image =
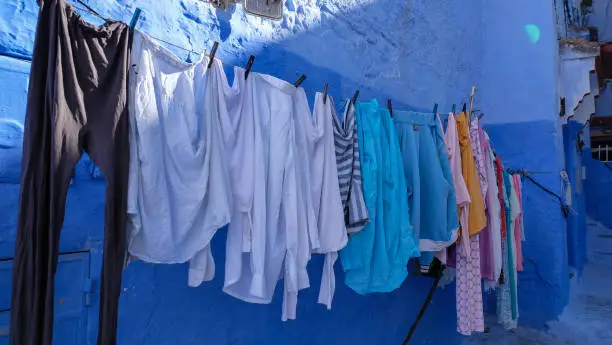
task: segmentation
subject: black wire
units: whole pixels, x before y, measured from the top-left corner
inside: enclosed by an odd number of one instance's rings
[[[436,278],[430,290],[426,300],[422,306],[417,318],[411,327],[409,333],[401,345],[407,345],[411,339],[414,334],[419,323],[424,313],[431,301],[434,293],[442,276],[440,273]]]
[[[87,4],[81,0],[76,0],[77,2],[83,6],[90,12],[94,15],[100,18],[105,21],[109,21],[109,19],[104,17],[92,8]]]
[[[561,207],[562,215],[563,213],[564,218],[568,218],[570,213],[570,209],[569,208],[563,201],[562,197],[552,191],[541,184],[533,178],[526,173],[525,171],[519,170],[515,172],[526,178],[535,185],[558,200]],[[512,170],[508,170],[509,173],[512,173]]]

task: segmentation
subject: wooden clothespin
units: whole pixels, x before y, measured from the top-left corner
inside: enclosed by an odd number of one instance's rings
[[[452,113],[454,114],[456,110],[456,104],[453,104],[452,107]]]
[[[209,56],[210,59],[208,64],[207,69],[210,69],[214,61],[215,57],[218,47],[219,44],[216,40],[213,44],[213,46],[211,52]]]
[[[327,81],[324,85],[323,92],[323,103],[326,104],[328,89],[328,84]]]
[[[356,91],[352,99],[352,103],[353,105],[355,104],[360,92],[361,91],[357,90]]]
[[[467,111],[467,107],[466,103],[464,103],[462,108],[462,112],[466,113],[465,112]]]
[[[133,32],[141,14],[141,10],[142,11],[140,8],[136,8],[132,18],[129,26],[130,32]]]
[[[255,58],[253,55],[251,55],[247,63],[245,75],[245,80],[247,79],[250,72],[252,66],[254,62]]]
[[[468,115],[468,119],[471,120],[471,115],[472,115],[474,99],[476,88],[477,87],[473,86],[471,91],[470,102],[470,106]]]
[[[306,76],[302,74],[299,78],[294,84],[294,85],[296,88],[300,86],[306,78]]]
[[[438,104],[436,103],[435,102],[433,111],[434,115],[437,115],[438,109]]]
[[[387,106],[391,117],[393,117],[392,103],[391,99],[388,99]]]

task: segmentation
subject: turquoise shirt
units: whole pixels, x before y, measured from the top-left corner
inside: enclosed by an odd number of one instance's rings
[[[362,173],[364,197],[371,221],[359,232],[351,236],[347,245],[340,255],[345,274],[345,281],[348,286],[359,294],[378,292],[389,292],[398,288],[407,276],[407,265],[410,258],[419,256],[418,241],[410,224],[407,190],[401,153],[393,122],[387,109],[379,107],[377,101],[359,102],[355,104]]]

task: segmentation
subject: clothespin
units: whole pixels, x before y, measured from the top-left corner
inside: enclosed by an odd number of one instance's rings
[[[435,103],[433,111],[434,115],[437,115],[438,108],[438,104],[436,103]]]
[[[360,92],[361,91],[357,90],[356,91],[352,99],[353,106],[355,104]]]
[[[456,110],[456,104],[453,104],[452,107],[452,113],[454,114]]]
[[[393,117],[392,103],[391,99],[388,99],[387,106],[391,117]]]
[[[469,107],[468,119],[471,121],[471,115],[472,117],[474,99],[476,88],[474,85],[471,90],[470,102]]]
[[[208,64],[207,69],[210,69],[214,61],[215,57],[218,47],[219,44],[216,40],[213,44],[213,46],[211,52],[209,56],[210,59]]]
[[[296,88],[300,86],[306,78],[306,76],[302,74],[299,78],[294,84],[294,85]]]
[[[326,104],[328,89],[328,84],[327,81],[324,85],[323,92],[323,103]]]
[[[133,32],[141,14],[141,10],[142,11],[140,8],[136,8],[132,18],[129,26],[130,32]]]
[[[247,63],[245,75],[245,80],[247,79],[250,72],[252,66],[254,62],[255,57],[252,55],[251,55]]]
[[[467,111],[467,107],[466,103],[464,103],[462,108],[462,112],[466,113],[465,112]]]

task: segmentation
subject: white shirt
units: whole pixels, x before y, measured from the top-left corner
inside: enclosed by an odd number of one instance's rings
[[[223,291],[237,298],[253,303],[270,303],[278,280],[283,277],[284,283],[283,320],[294,318],[298,291],[309,286],[306,268],[310,255],[309,227],[314,226],[314,213],[309,216],[305,185],[298,182],[298,171],[296,167],[296,140],[294,118],[298,114],[309,116],[309,108],[302,109],[295,99],[296,95],[304,91],[273,77],[251,72],[245,82],[243,69],[236,69],[235,88],[240,89],[241,97],[240,107],[228,112],[221,121],[228,155],[233,160],[229,165],[234,197],[233,220],[229,227],[226,249],[226,274]],[[242,184],[237,189],[235,182]]]
[[[131,142],[128,202],[128,250],[130,254],[145,261],[156,263],[182,263],[193,259],[197,256],[210,259],[210,242],[216,231],[230,221],[231,195],[227,179],[227,173],[222,156],[223,150],[216,108],[223,106],[217,97],[218,86],[211,74],[217,73],[214,69],[207,70],[207,59],[192,64],[180,61],[168,51],[139,32],[135,32],[132,54],[133,69],[130,78],[130,118]],[[207,279],[214,277],[214,263],[207,262]]]
[[[333,102],[330,97],[324,105],[322,94],[317,93],[315,97],[314,110],[313,114],[301,112],[294,112],[294,119],[296,123],[297,152],[300,152],[300,179],[310,188],[310,200],[306,199],[306,203],[311,203],[316,224],[307,230],[317,232],[311,236],[311,247],[313,252],[326,254],[318,302],[330,308],[335,288],[335,279],[333,267],[338,257],[338,251],[346,246],[348,239],[340,191],[336,158],[332,116],[336,116],[333,110]],[[300,110],[307,106],[307,101],[304,92],[299,92],[296,96],[296,104],[300,105]],[[306,208],[309,213],[311,207]]]

